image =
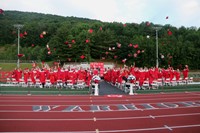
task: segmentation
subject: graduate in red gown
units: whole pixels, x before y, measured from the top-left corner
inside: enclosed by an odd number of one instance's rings
[[[40,81],[42,84],[43,89],[46,81],[46,75],[44,69],[42,69],[38,72],[40,73],[39,76]]]
[[[185,67],[182,73],[183,73],[183,78],[184,80],[188,78],[189,69],[187,64],[186,66],[185,64]]]
[[[24,73],[23,71],[24,77],[24,82],[27,84],[29,77],[29,69],[28,68],[24,69]]]

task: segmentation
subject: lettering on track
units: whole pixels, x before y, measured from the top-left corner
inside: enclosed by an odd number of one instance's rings
[[[90,112],[107,111],[128,111],[145,110],[151,110],[167,108],[176,108],[187,107],[185,108],[194,107],[199,107],[200,105],[200,101],[192,102],[194,101],[184,101],[186,102],[182,102],[168,103],[170,102],[164,103],[153,103],[155,104],[144,103],[135,105],[133,104],[125,104],[107,105],[72,105],[68,106],[60,105],[56,105],[52,106],[48,105],[36,105],[32,106],[32,111],[37,112],[47,112],[52,111],[69,112]]]

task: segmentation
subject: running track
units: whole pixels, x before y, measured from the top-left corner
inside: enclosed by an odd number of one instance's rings
[[[113,133],[126,132],[133,133],[137,132],[154,133],[200,133],[200,92],[186,92],[184,93],[175,93],[136,95],[130,96],[124,95],[120,97],[114,95],[108,96],[20,96],[12,95],[0,96],[0,132],[69,132],[98,133]]]

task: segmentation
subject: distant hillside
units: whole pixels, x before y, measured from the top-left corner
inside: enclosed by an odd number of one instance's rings
[[[51,61],[72,62],[93,61],[97,60],[106,61],[111,61],[118,63],[122,63],[123,60],[128,66],[135,62],[137,66],[149,66],[147,67],[155,66],[156,54],[156,43],[155,26],[159,26],[163,28],[158,31],[159,61],[160,66],[162,67],[170,65],[182,69],[184,64],[188,64],[192,69],[200,69],[200,29],[193,27],[187,28],[185,27],[177,28],[170,25],[157,25],[147,22],[143,22],[139,24],[134,23],[128,23],[124,24],[115,22],[112,23],[102,22],[98,20],[93,20],[85,18],[69,17],[65,17],[54,15],[37,13],[13,11],[5,11],[4,15],[0,14],[0,60],[12,60],[17,59],[17,29],[12,25],[17,24],[21,24],[25,26],[21,29],[20,52],[26,56],[21,57],[22,60],[32,60]]]

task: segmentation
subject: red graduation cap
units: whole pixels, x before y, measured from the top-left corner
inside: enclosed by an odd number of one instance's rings
[[[124,63],[125,63],[127,59],[126,58],[121,61]]]
[[[136,44],[132,46],[136,49],[137,47],[138,49],[138,44]]]
[[[68,45],[68,41],[65,41],[64,44]]]
[[[170,37],[172,34],[172,33],[169,28],[167,33]]]
[[[68,47],[71,48],[72,46],[72,44],[69,44]]]
[[[67,58],[68,61],[71,61],[71,58]]]
[[[2,9],[0,9],[0,14],[4,14],[4,10]]]
[[[150,22],[146,22],[146,25],[149,26],[150,26]]]
[[[131,47],[134,45],[130,43],[128,46]]]
[[[34,47],[34,44],[30,45],[33,47]]]
[[[89,39],[85,39],[87,40],[84,42],[89,43],[90,42]]]
[[[76,43],[75,40],[72,40],[72,43]]]
[[[101,32],[102,31],[102,27],[100,27]]]
[[[58,65],[58,61],[57,63],[55,60],[54,65]]]
[[[105,54],[108,55],[110,53],[106,51]]]
[[[86,57],[83,55],[81,55],[80,58],[83,59]]]
[[[18,56],[19,58],[24,56],[24,54],[18,54]]]
[[[40,38],[44,38],[43,34],[40,34]]]
[[[24,36],[24,34],[22,33],[20,33],[20,38],[23,38]]]
[[[27,32],[25,30],[24,35],[27,35]]]
[[[114,58],[116,59],[118,56],[115,55]]]
[[[119,43],[117,43],[117,47],[120,48],[121,48],[121,44]]]
[[[137,53],[138,54],[142,51],[138,50]]]
[[[137,53],[134,53],[134,57],[136,58],[137,57]]]
[[[89,29],[88,31],[89,33],[93,33],[93,29]]]

